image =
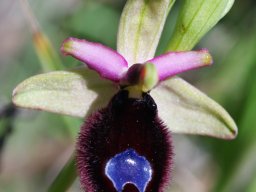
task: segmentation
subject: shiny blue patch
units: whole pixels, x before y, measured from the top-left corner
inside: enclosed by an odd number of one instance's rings
[[[151,179],[152,177],[152,169],[150,165],[150,164],[145,157],[141,156],[138,155],[135,150],[131,149],[129,149],[125,151],[116,155],[107,162],[105,169],[105,173],[107,176],[112,182],[114,186],[118,192],[122,192],[123,189],[125,185],[129,183],[135,185],[139,191],[140,192],[145,192],[147,185]]]

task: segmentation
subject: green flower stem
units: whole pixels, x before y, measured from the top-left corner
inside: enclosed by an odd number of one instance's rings
[[[51,185],[48,190],[48,192],[63,192],[67,191],[68,188],[72,185],[75,180],[77,176],[76,172],[75,159],[75,155],[73,154],[69,160],[60,172]]]

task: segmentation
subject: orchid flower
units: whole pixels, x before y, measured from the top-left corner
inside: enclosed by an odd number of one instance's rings
[[[212,15],[212,9],[206,1],[197,1],[190,7],[190,1],[186,1],[183,7],[186,11],[187,15],[182,11],[174,36],[169,46],[180,50],[170,52],[154,57],[155,51],[158,44],[165,20],[174,1],[170,0],[159,0],[139,1],[129,0],[125,7],[120,22],[118,36],[117,51],[101,44],[70,37],[64,41],[60,51],[66,55],[70,55],[83,62],[88,67],[67,71],[57,71],[32,77],[18,85],[13,93],[13,100],[16,105],[28,108],[37,109],[80,117],[87,117],[81,128],[77,143],[77,163],[82,186],[87,192],[100,191],[137,191],[141,192],[156,191],[164,191],[170,180],[173,157],[171,133],[183,133],[205,135],[226,139],[233,139],[237,133],[237,128],[233,120],[223,108],[191,85],[174,75],[200,67],[207,66],[212,63],[212,58],[207,49],[196,51],[183,51],[192,48],[202,35],[227,13],[233,3],[229,1],[219,1]],[[188,24],[187,32],[181,37],[179,31],[180,21],[183,28]],[[190,14],[196,11],[201,14],[191,17],[197,22],[187,22]],[[212,16],[204,25],[202,17],[205,13]],[[182,42],[187,36],[191,37],[188,44]],[[199,32],[195,34],[197,27],[201,26]]]
[[[170,134],[166,131],[166,127],[161,122],[161,117],[158,119],[157,110],[157,105],[148,93],[157,83],[184,71],[208,65],[212,63],[212,58],[207,50],[179,52],[169,52],[144,62],[143,64],[129,64],[124,57],[117,52],[101,44],[73,38],[69,38],[64,41],[61,49],[64,54],[70,55],[87,64],[89,68],[98,72],[102,77],[118,83],[119,87],[119,91],[111,100],[107,107],[99,111],[87,118],[86,123],[82,126],[77,147],[77,161],[82,185],[85,190],[89,192],[98,191],[113,191],[115,189],[119,192],[123,191],[127,184],[130,183],[137,187],[140,192],[151,191],[162,191],[168,182],[170,177],[170,172],[172,163],[172,147]],[[96,159],[100,159],[100,163],[92,163]],[[109,184],[109,180],[113,183],[114,187]],[[143,172],[143,167],[148,170]],[[110,142],[103,142],[108,139]],[[97,141],[93,142],[96,137]],[[101,165],[107,163],[107,165]]]

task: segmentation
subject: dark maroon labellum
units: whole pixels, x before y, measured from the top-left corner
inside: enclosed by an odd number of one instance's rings
[[[172,164],[172,149],[171,136],[157,115],[157,107],[154,101],[150,95],[145,93],[141,99],[128,98],[128,91],[121,90],[113,97],[108,106],[91,115],[86,121],[81,129],[77,144],[77,162],[80,179],[82,186],[87,192],[163,192],[170,178],[170,171]]]

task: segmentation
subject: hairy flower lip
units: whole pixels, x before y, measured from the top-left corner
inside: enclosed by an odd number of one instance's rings
[[[149,162],[152,169],[152,176],[149,182],[146,184],[147,190],[139,191],[163,191],[168,186],[172,176],[171,174],[171,170],[173,166],[173,147],[171,134],[159,118],[157,114],[157,107],[152,97],[147,93],[143,94],[143,98],[138,99],[130,98],[127,90],[121,90],[114,96],[112,98],[107,106],[88,117],[82,127],[78,138],[77,147],[77,157],[78,172],[80,175],[80,180],[83,188],[88,192],[99,191],[117,191],[113,187],[110,182],[114,183],[107,174],[106,170],[107,162],[117,155],[129,149],[134,150],[139,156],[143,157]],[[138,190],[137,182],[132,183]],[[128,191],[127,189],[123,191]]]

